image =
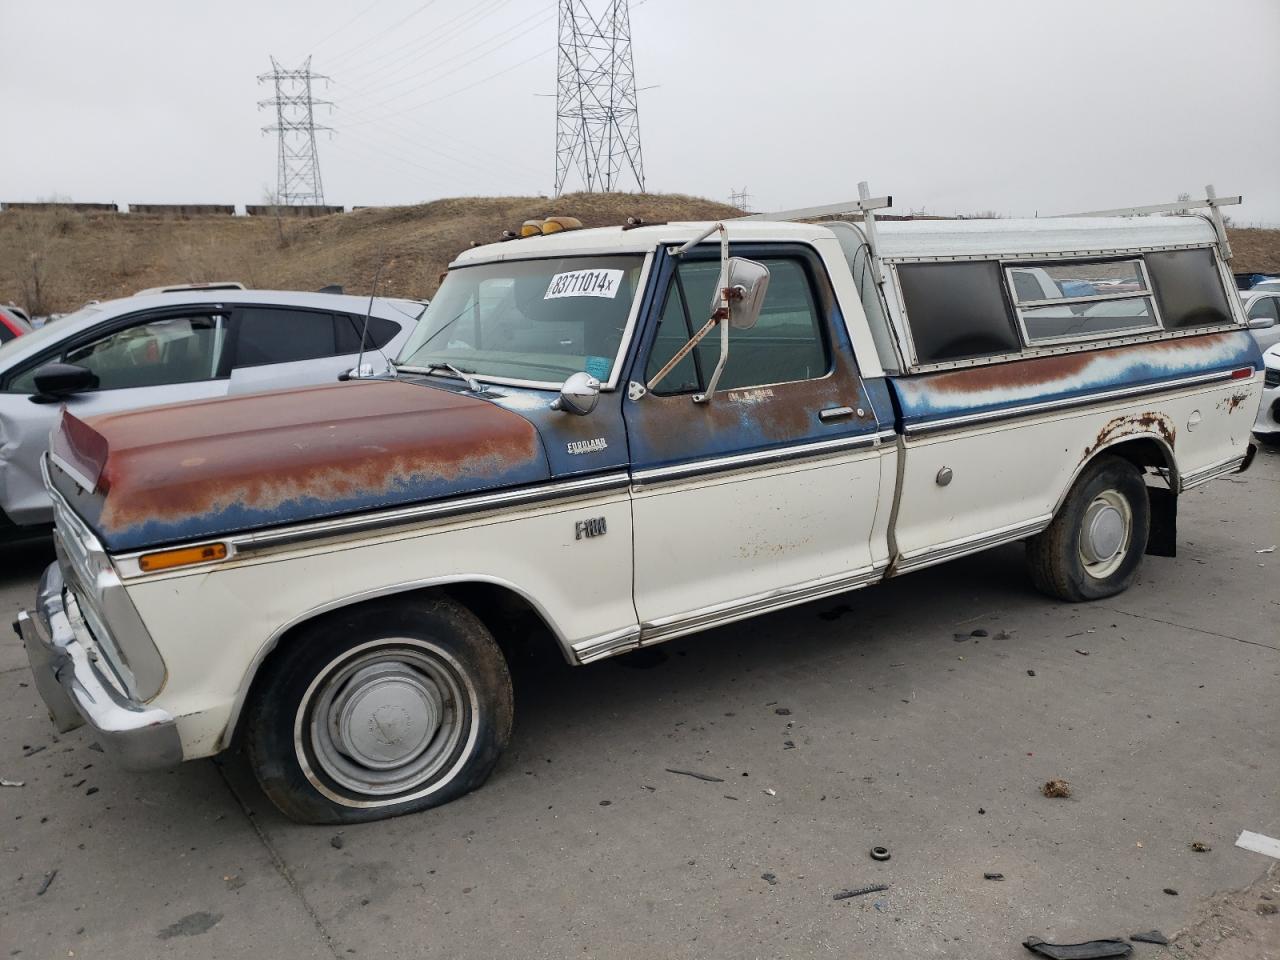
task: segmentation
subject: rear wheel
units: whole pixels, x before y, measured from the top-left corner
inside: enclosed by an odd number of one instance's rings
[[[1145,551],[1149,532],[1150,504],[1142,474],[1133,464],[1117,456],[1099,456],[1077,481],[1049,528],[1027,541],[1026,549],[1029,572],[1038,590],[1070,602],[1098,599],[1122,592],[1133,582]]]
[[[430,808],[460,796],[484,783],[508,741],[512,722],[512,690],[506,662],[489,632],[469,610],[448,598],[417,598],[364,604],[330,615],[291,639],[257,687],[246,730],[249,761],[265,793],[288,817],[307,823],[345,823],[372,820]]]

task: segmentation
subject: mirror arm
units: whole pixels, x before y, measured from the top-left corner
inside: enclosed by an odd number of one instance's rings
[[[715,394],[717,385],[727,360],[729,349],[729,324],[726,319],[720,322],[721,336],[721,344],[720,357],[709,381],[706,392],[694,395],[692,400],[696,403],[705,403],[710,401]]]

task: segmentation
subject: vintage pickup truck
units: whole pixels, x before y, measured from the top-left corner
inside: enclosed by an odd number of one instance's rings
[[[88,721],[102,745],[138,769],[211,756],[241,743],[265,792],[287,815],[305,822],[356,822],[433,807],[479,786],[492,770],[513,728],[513,699],[505,651],[533,636],[552,636],[570,663],[585,664],[671,638],[857,588],[1010,541],[1025,541],[1031,582],[1059,600],[1086,601],[1126,589],[1146,553],[1173,556],[1179,494],[1250,463],[1249,433],[1263,385],[1263,365],[1234,290],[1222,229],[1202,215],[1061,219],[882,222],[865,200],[862,221],[794,222],[782,218],[578,229],[567,217],[526,224],[520,237],[460,253],[390,377],[88,418],[65,412],[44,468],[56,511],[57,562],[45,573],[33,611],[18,616],[37,684],[60,730]]]

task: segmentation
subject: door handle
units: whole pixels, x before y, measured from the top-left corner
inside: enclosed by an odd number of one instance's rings
[[[819,415],[821,422],[827,422],[852,416],[854,412],[853,408],[846,406],[841,406],[821,410]]]

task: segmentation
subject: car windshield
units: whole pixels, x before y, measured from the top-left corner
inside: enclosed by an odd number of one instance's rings
[[[506,261],[451,269],[396,363],[401,370],[424,373],[446,364],[476,377],[525,381],[558,387],[571,373],[586,372],[607,383],[615,366],[638,289],[643,262],[641,254]]]
[[[10,359],[20,354],[25,356],[32,352],[37,351],[46,344],[55,342],[67,335],[68,330],[76,327],[79,321],[95,313],[99,312],[101,308],[95,305],[87,305],[79,310],[53,320],[47,320],[43,325],[20,337],[14,339],[0,346],[0,370],[4,369]]]

